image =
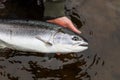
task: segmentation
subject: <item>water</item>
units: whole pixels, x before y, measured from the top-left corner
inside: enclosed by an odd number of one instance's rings
[[[118,0],[89,0],[69,0],[68,4],[66,7],[67,14],[69,14],[72,20],[77,27],[82,31],[82,35],[89,41],[89,49],[83,52],[79,53],[74,53],[58,55],[50,55],[46,56],[45,54],[36,54],[34,55],[26,52],[22,52],[14,51],[5,51],[1,50],[0,59],[0,80],[120,80],[120,64],[119,60],[120,54],[119,55],[120,49],[120,33],[119,35],[120,27],[119,28],[120,24],[119,25],[120,19],[120,1]],[[4,7],[4,5],[1,5],[0,7]],[[15,54],[12,53],[17,53]]]

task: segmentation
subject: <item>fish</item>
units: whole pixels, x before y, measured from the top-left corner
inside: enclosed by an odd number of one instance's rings
[[[34,20],[14,20],[6,19],[4,20],[0,20],[0,47],[1,49],[8,48],[15,50],[31,52],[48,53],[64,53],[79,52],[83,51],[87,49],[88,49],[88,42],[84,40],[81,36],[71,31],[56,24],[51,23],[47,22],[40,21]]]

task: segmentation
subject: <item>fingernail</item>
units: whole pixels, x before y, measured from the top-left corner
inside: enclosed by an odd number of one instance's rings
[[[79,34],[83,33],[81,31],[77,31],[78,35]]]

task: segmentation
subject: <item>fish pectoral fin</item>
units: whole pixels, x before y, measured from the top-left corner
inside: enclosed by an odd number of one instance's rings
[[[47,45],[52,46],[52,43],[49,42],[43,39],[39,36],[36,36],[36,40],[37,39],[43,42]]]
[[[0,47],[1,49],[6,48],[6,45],[5,44],[7,43],[2,40],[0,40]]]
[[[0,49],[2,49],[6,48],[6,46],[0,45]]]

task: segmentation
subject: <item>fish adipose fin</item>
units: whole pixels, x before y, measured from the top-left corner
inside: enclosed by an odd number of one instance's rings
[[[43,39],[39,36],[36,36],[36,40],[37,39],[43,42],[47,45],[52,46],[52,43],[49,42]]]

